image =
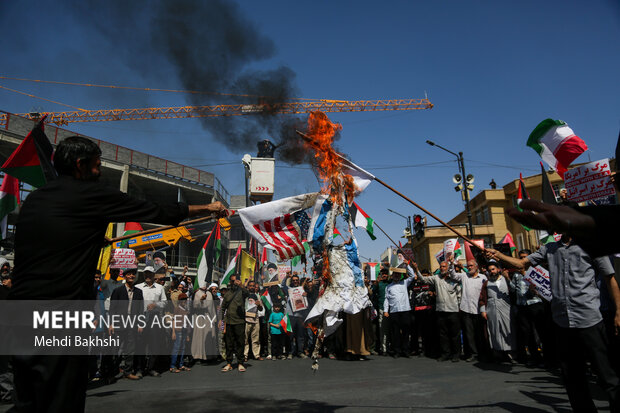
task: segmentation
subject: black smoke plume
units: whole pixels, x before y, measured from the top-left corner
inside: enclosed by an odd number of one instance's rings
[[[226,0],[164,0],[142,1],[110,0],[104,2],[74,2],[81,19],[85,18],[110,42],[119,46],[128,65],[148,79],[165,80],[169,70],[178,78],[184,89],[211,92],[215,94],[191,94],[186,98],[191,106],[230,104],[265,105],[268,109],[252,115],[200,118],[202,126],[218,141],[234,152],[255,154],[257,142],[268,138],[277,145],[276,158],[292,164],[311,161],[294,129],[306,130],[306,116],[285,115],[278,113],[276,104],[289,101],[299,95],[293,70],[286,66],[264,69],[264,62],[276,55],[275,43],[263,34],[253,22],[244,16],[236,3]]]

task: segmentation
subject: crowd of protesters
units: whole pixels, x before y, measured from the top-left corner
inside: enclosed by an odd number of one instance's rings
[[[332,359],[368,360],[371,355],[398,357],[425,356],[439,361],[523,364],[530,367],[547,368],[567,367],[557,344],[558,320],[553,307],[525,277],[525,266],[519,266],[518,262],[548,265],[540,256],[545,247],[534,254],[528,250],[519,251],[516,259],[488,249],[489,259],[481,266],[476,260],[456,261],[448,257],[434,274],[399,255],[396,268],[384,263],[376,279],[371,280],[366,273],[365,283],[373,306],[357,315],[340,314],[343,324],[325,339],[315,355]],[[175,317],[206,315],[212,324],[206,328],[198,327],[148,329],[130,328],[119,331],[98,327],[94,334],[105,335],[118,334],[121,338],[121,350],[117,356],[91,354],[89,371],[90,380],[109,382],[122,378],[138,380],[147,375],[158,377],[164,372],[177,373],[190,370],[197,364],[223,364],[222,373],[234,370],[245,371],[248,361],[283,360],[310,357],[315,349],[318,326],[306,322],[306,315],[319,297],[320,279],[315,276],[289,272],[283,280],[261,287],[269,279],[241,281],[236,274],[225,284],[212,283],[195,289],[195,280],[187,274],[187,267],[177,276],[159,254],[154,259],[161,267],[157,270],[150,266],[139,272],[135,269],[126,269],[118,280],[119,270],[113,270],[106,281],[98,271],[93,279],[99,309],[102,313],[143,314],[148,319],[165,314]],[[574,305],[595,305],[606,337],[617,344],[616,295],[617,284],[611,285],[608,280],[614,273],[610,257],[595,258],[596,281],[594,295],[600,295],[600,302],[583,303],[578,297],[572,297]],[[290,300],[289,289],[302,287],[305,304],[298,310]],[[9,264],[2,261],[3,293],[10,288]],[[620,366],[617,354],[611,353],[602,355],[610,360],[611,375]],[[270,264],[269,273],[276,273],[276,265]]]

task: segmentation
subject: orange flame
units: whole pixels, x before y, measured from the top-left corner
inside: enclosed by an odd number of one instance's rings
[[[336,203],[341,204],[343,199],[342,195],[345,193],[348,199],[353,199],[355,188],[353,177],[347,174],[342,173],[341,157],[333,147],[333,141],[334,137],[338,131],[342,130],[342,125],[331,122],[325,113],[318,111],[310,112],[308,119],[308,136],[312,139],[312,143],[305,143],[315,151],[319,174],[323,184],[322,192],[330,194],[331,201]]]

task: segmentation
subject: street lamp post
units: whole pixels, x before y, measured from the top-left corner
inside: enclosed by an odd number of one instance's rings
[[[470,206],[469,190],[468,190],[466,181],[464,183],[461,190],[463,194],[463,199],[465,200],[467,217],[468,223],[468,237],[472,238],[474,234],[472,222],[472,216]],[[463,152],[460,152],[457,154],[429,140],[425,142],[431,146],[435,146],[457,157],[458,165],[459,169],[462,175],[462,179],[465,180],[466,176],[463,156]]]

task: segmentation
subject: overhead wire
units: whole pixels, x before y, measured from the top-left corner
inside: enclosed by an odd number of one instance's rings
[[[145,91],[164,92],[175,93],[198,94],[241,97],[264,98],[273,98],[268,96],[248,94],[232,93],[215,92],[191,90],[175,89],[151,88],[125,86],[109,85],[85,83],[71,82],[55,81],[23,78],[4,76],[0,76],[0,79],[41,83],[53,84],[100,88],[121,89],[128,90]],[[314,100],[319,101],[324,99],[291,98],[289,98],[292,100]]]
[[[0,89],[8,90],[9,91],[20,94],[30,97],[50,102],[56,104],[64,106],[77,110],[82,111],[86,111],[86,109],[81,108],[60,102],[45,98],[38,96],[25,92],[14,89],[13,89],[0,85]]]

